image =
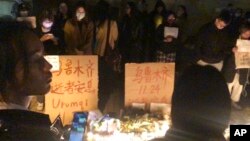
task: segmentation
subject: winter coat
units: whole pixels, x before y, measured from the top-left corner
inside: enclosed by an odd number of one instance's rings
[[[84,55],[91,55],[92,53],[93,36],[94,28],[93,22],[86,18],[84,18],[81,22],[77,22],[73,17],[73,19],[69,19],[66,23],[64,27],[64,31],[65,41],[67,46],[66,49],[66,53],[70,55],[77,55],[75,54]]]

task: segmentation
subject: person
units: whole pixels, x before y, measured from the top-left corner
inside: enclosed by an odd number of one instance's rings
[[[67,1],[61,1],[59,4],[58,10],[55,17],[55,26],[58,28],[63,30],[64,27],[67,20],[71,18],[70,15],[69,5],[68,5]]]
[[[225,141],[224,132],[228,126],[230,118],[231,109],[231,105],[229,91],[227,85],[223,76],[218,70],[211,66],[204,66],[194,65],[187,68],[180,77],[177,83],[172,97],[171,115],[172,127],[168,130],[164,139],[154,140],[157,141],[210,141],[212,140]]]
[[[120,32],[119,41],[119,46],[121,53],[123,57],[123,67],[125,63],[139,63],[144,61],[144,49],[143,42],[142,42],[144,38],[144,30],[143,24],[139,17],[139,12],[134,2],[127,2],[127,4],[125,8],[126,13],[125,14],[119,25],[119,34]]]
[[[110,7],[109,3],[103,0],[101,0],[97,3],[96,7],[97,11],[96,10],[95,23],[95,39],[94,54],[99,56],[99,61],[99,86],[98,103],[98,107],[101,112],[103,112],[109,99],[114,87],[110,85],[110,84],[115,82],[114,73],[112,66],[109,65],[105,60],[105,54],[106,56],[108,50],[107,47],[114,49],[118,38],[118,31],[117,22],[114,20],[112,20],[109,11]]]
[[[188,35],[188,31],[187,31],[189,26],[188,15],[186,7],[183,5],[178,5],[176,13],[176,22],[179,27],[181,32],[182,32],[181,40],[183,43],[186,39],[187,40]]]
[[[243,106],[239,105],[240,98],[243,91],[244,86],[249,78],[249,76],[250,68],[246,68],[236,69],[236,66],[235,59],[239,52],[238,51],[238,47],[236,46],[232,49],[232,52],[229,57],[225,62],[224,65],[223,71],[222,71],[225,76],[231,96],[232,104],[233,108],[240,110],[243,108],[241,107]],[[250,24],[248,23],[244,24],[242,24],[239,31],[240,31],[239,37],[235,39],[235,45],[236,45],[237,39],[246,40],[250,40]]]
[[[66,45],[66,54],[71,55],[91,55],[93,54],[92,49],[93,39],[94,25],[92,21],[88,16],[88,13],[85,2],[81,0],[76,3],[76,4],[73,17],[66,22],[64,28],[64,33]]]
[[[58,30],[54,25],[54,17],[51,10],[44,10],[41,15],[39,19],[39,25],[37,29],[36,27],[35,33],[37,34],[44,46],[44,54],[47,55],[63,55],[65,52],[65,48],[63,31],[59,28]],[[37,99],[37,109],[38,111],[42,111],[44,108],[45,97],[43,96],[38,96]]]
[[[156,41],[157,45],[156,52],[155,61],[157,62],[174,63],[175,63],[176,57],[176,52],[180,45],[178,40],[180,36],[179,34],[177,37],[170,36],[166,36],[164,35],[164,31],[165,27],[175,28],[178,29],[178,27],[176,23],[176,17],[174,12],[170,11],[169,11],[163,23],[157,28]]]
[[[21,22],[23,22],[27,24],[30,28],[35,29],[36,27],[36,17],[34,16],[32,16],[31,7],[29,3],[25,2],[21,3],[18,6],[16,21]]]
[[[201,28],[199,32],[196,36],[195,44],[196,60],[197,64],[202,65],[210,65],[216,68],[221,71],[223,64],[223,59],[224,61],[226,55],[229,54],[231,48],[231,39],[227,29],[226,28],[229,24],[231,20],[230,12],[226,11],[222,11],[218,17],[211,23],[209,23],[205,25]]]
[[[0,24],[0,95],[3,101],[0,102],[0,120],[1,124],[0,129],[0,140],[10,140],[14,141],[21,140],[30,140],[43,141],[48,140],[52,141],[56,140],[53,133],[50,130],[50,121],[49,116],[44,114],[28,111],[28,108],[32,95],[45,95],[50,89],[50,83],[52,79],[52,74],[49,70],[52,68],[51,64],[47,62],[43,56],[43,46],[39,39],[32,30],[22,23],[10,22],[4,22]]]
[[[44,49],[45,55],[63,55],[64,53],[65,48],[63,47],[65,46],[64,41],[64,37],[63,30],[54,26],[55,20],[54,22],[54,17],[51,10],[44,10],[41,15],[39,19],[39,26],[36,30],[36,32],[42,42],[44,46]]]

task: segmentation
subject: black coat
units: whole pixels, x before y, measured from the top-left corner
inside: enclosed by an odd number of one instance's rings
[[[56,141],[56,139],[53,134],[50,130],[50,124],[51,126],[50,120],[48,115],[43,114],[29,111],[21,110],[11,110],[7,109],[9,110],[0,110],[0,140],[3,141]]]
[[[215,25],[213,21],[212,23],[207,24],[202,27],[199,32],[196,36],[195,45],[196,56],[197,61],[201,59],[202,60],[208,63],[217,63],[223,60],[224,60],[225,56],[231,52],[232,44],[232,40],[227,30],[227,29],[218,30]]]

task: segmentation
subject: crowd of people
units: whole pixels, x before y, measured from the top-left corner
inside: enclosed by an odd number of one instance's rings
[[[202,26],[195,35],[190,35],[188,27],[188,13],[187,8],[183,5],[179,5],[174,11],[166,8],[166,4],[161,0],[157,0],[154,8],[151,12],[147,11],[147,4],[145,0],[139,0],[134,2],[130,1],[121,9],[114,9],[109,3],[104,0],[98,1],[94,7],[90,10],[84,0],[80,0],[74,4],[74,7],[65,1],[58,2],[58,7],[41,11],[39,15],[32,15],[31,6],[24,2],[20,2],[16,7],[16,20],[22,22],[26,22],[30,27],[38,35],[44,46],[45,55],[99,55],[99,62],[100,83],[99,88],[100,92],[99,97],[99,108],[103,110],[113,89],[109,83],[117,80],[121,81],[120,89],[123,97],[123,91],[124,71],[126,63],[162,62],[167,63],[176,63],[176,69],[175,77],[177,82],[180,75],[185,68],[191,64],[208,65],[214,66],[225,75],[232,97],[232,103],[237,110],[242,108],[238,103],[245,85],[248,80],[248,69],[235,69],[235,59],[234,57],[237,52],[236,41],[239,39],[249,40],[250,35],[249,12],[245,12],[240,8],[233,8],[229,6],[221,11],[212,21]],[[108,65],[105,59],[109,48],[114,49],[118,49],[121,57],[118,69]],[[178,29],[177,36],[166,35],[165,27]],[[32,22],[25,20],[17,20],[21,17],[36,17],[36,27]],[[44,98],[38,98],[40,109],[43,107]],[[113,78],[118,71],[120,79]]]
[[[118,17],[108,2],[101,0],[96,4],[94,9],[90,12],[85,2],[82,0],[76,3],[72,9],[66,1],[61,1],[56,9],[44,9],[40,15],[32,15],[31,8],[28,4],[24,2],[17,5],[16,16],[16,21],[21,24],[5,24],[5,19],[1,19],[1,29],[0,40],[1,52],[0,82],[1,96],[4,101],[0,106],[0,109],[27,109],[30,101],[30,94],[38,94],[38,107],[42,110],[44,101],[44,94],[49,91],[49,84],[51,80],[51,75],[49,71],[52,66],[42,57],[44,52],[45,55],[97,55],[99,64],[99,80],[98,107],[102,113],[114,88],[113,83],[119,83],[120,93],[123,100],[124,96],[124,71],[126,63],[162,62],[167,63],[176,63],[176,69],[175,78],[176,83],[173,96],[172,112],[173,128],[166,137],[171,138],[172,133],[189,138],[203,138],[208,135],[217,138],[221,138],[221,133],[225,128],[228,121],[231,105],[236,109],[243,109],[239,104],[240,98],[245,89],[246,84],[249,78],[249,68],[240,69],[236,69],[235,64],[235,58],[238,54],[237,39],[250,40],[250,11],[244,14],[243,10],[239,8],[233,9],[224,9],[210,22],[201,27],[195,35],[190,36],[187,34],[188,28],[187,24],[188,18],[188,13],[185,5],[179,5],[176,12],[168,9],[162,0],[157,0],[154,10],[151,12],[147,12],[147,5],[145,0],[139,0],[136,2],[129,1],[121,10],[123,14]],[[106,61],[106,56],[109,49],[113,50],[118,48],[121,58],[121,70],[117,71]],[[165,36],[165,27],[178,29],[178,36],[169,35]],[[207,121],[215,121],[222,117],[226,120],[217,126],[212,126],[217,124],[216,122],[209,125],[203,123]],[[210,119],[199,119],[200,115],[195,114],[197,111]],[[201,136],[189,136],[190,133],[201,132]],[[193,98],[197,98],[198,103],[194,103],[187,100]],[[207,111],[211,110],[212,114],[202,113],[204,109]],[[188,122],[194,123],[192,127],[186,126]],[[28,17],[36,17],[36,26],[34,26],[34,18],[26,18]],[[13,131],[18,130],[6,124],[7,128],[13,128]],[[227,110],[216,109],[216,107],[223,107]],[[186,133],[178,132],[182,130],[189,131]],[[193,115],[187,114],[186,111],[190,111]],[[37,115],[46,121],[47,118]],[[187,98],[182,97],[184,91]],[[2,129],[0,125],[0,132],[6,132]],[[183,116],[190,117],[183,120]],[[196,106],[201,103],[205,106]],[[33,132],[36,135],[41,131]],[[43,76],[38,78],[37,74]],[[15,125],[20,124],[15,121]],[[196,64],[200,66],[192,66]],[[188,66],[188,70],[184,71]],[[26,122],[23,118],[22,122]],[[46,132],[42,131],[48,136]]]

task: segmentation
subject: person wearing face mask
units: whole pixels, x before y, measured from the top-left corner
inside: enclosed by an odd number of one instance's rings
[[[74,16],[71,19],[67,20],[67,21],[64,27],[64,31],[65,41],[67,46],[66,49],[66,53],[70,55],[91,55],[92,53],[93,35],[94,29],[94,25],[93,23],[87,15],[87,10],[84,1],[78,1],[76,4],[74,12]]]
[[[173,27],[178,28],[178,26],[176,24],[176,17],[174,12],[170,11],[167,15],[164,23],[160,25],[157,29],[156,40],[157,46],[156,50],[156,54],[155,58],[156,62],[165,62],[170,63],[175,62],[176,56],[176,51],[179,45],[179,41],[178,40],[179,34],[177,38],[172,36],[164,36],[164,28],[167,27]]]
[[[40,25],[36,30],[36,32],[40,38],[44,46],[44,51],[46,55],[60,55],[64,54],[64,44],[63,31],[58,28],[57,29],[54,25],[54,17],[51,10],[44,10],[41,15],[39,19],[39,23]]]
[[[38,36],[43,44],[44,48],[44,54],[47,55],[61,55],[65,54],[64,44],[63,31],[59,29],[57,29],[53,26],[54,22],[54,17],[51,10],[44,10],[41,15],[39,19],[40,23],[38,28],[35,31],[35,32]],[[43,96],[38,96],[37,99],[37,105],[36,110],[41,111],[43,110],[44,106],[45,97]]]
[[[240,110],[243,108],[239,103],[241,95],[244,89],[244,85],[246,84],[247,80],[249,77],[250,72],[250,68],[246,68],[236,69],[235,58],[238,54],[238,50],[237,46],[235,46],[232,50],[232,51],[229,57],[225,62],[224,66],[223,71],[222,71],[224,75],[228,85],[229,91],[231,95],[232,107],[238,110]],[[250,24],[248,23],[244,24],[242,24],[239,30],[239,33],[237,38],[235,38],[234,42],[235,45],[238,39],[246,40],[250,40]]]

